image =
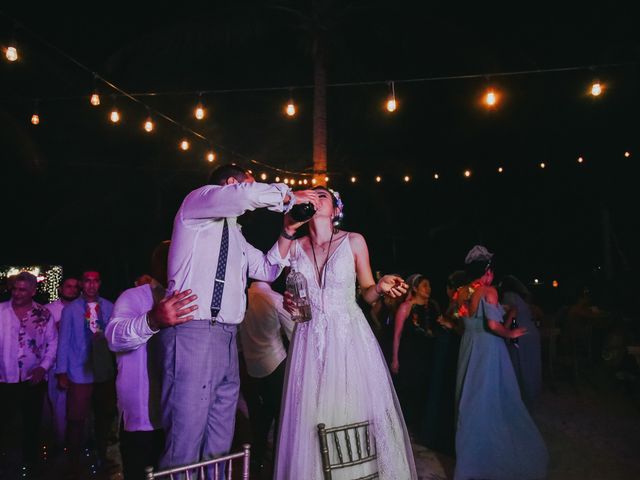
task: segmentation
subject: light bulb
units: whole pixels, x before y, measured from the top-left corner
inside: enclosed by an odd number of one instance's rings
[[[329,182],[329,177],[327,176],[325,176],[325,182]]]
[[[275,182],[280,182],[280,177],[278,176],[275,177]]]
[[[201,120],[205,117],[205,111],[202,105],[203,104],[198,104],[198,105],[195,110],[194,114],[196,119]]]
[[[542,161],[539,165],[541,169],[542,167],[542,169],[546,168],[546,164],[543,162]]]
[[[471,171],[469,170],[465,170],[464,172],[464,176],[467,178],[469,178],[471,175]]]
[[[381,178],[380,176],[376,176],[375,180],[377,183],[381,182]]]
[[[36,113],[34,113],[31,118],[31,122],[33,125],[37,125],[40,123],[40,119],[38,114]]]
[[[306,185],[308,184],[308,180],[307,179],[303,179],[303,184]]]
[[[266,173],[262,173],[260,176],[261,180],[263,180],[263,181],[267,179],[267,177]]]
[[[355,183],[357,179],[355,178],[357,177],[351,177],[351,179],[350,179],[352,183]]]
[[[286,184],[289,184],[289,180],[288,178],[284,178],[283,182]]]
[[[410,181],[410,177],[408,176],[404,176],[404,180],[405,182],[409,182]]]
[[[214,152],[210,151],[209,151],[206,156],[206,157],[209,162],[213,162],[215,160],[215,156]]]
[[[118,123],[120,120],[120,115],[118,110],[114,108],[110,113],[110,118],[111,122],[116,123]]]
[[[144,126],[144,130],[149,133],[153,131],[154,129],[154,124],[151,118],[148,118],[145,122]]]
[[[435,173],[434,175],[434,179],[437,179],[435,180],[439,179],[439,174]]]
[[[583,163],[584,161],[583,157],[579,156],[581,157],[578,157],[577,162],[579,163]]]
[[[394,112],[397,108],[397,104],[396,99],[392,97],[393,98],[389,98],[386,104],[386,109],[390,112]]]
[[[597,81],[592,84],[590,93],[593,97],[601,95],[603,89],[601,84]]]
[[[90,98],[90,102],[92,106],[99,106],[100,104],[100,98],[99,94],[94,92],[91,96]]]
[[[624,157],[627,158],[629,158],[631,154],[630,153],[629,151],[625,151],[624,153]]]
[[[13,62],[17,61],[18,59],[18,53],[16,47],[12,46],[10,46],[6,48],[5,55],[8,61]]]
[[[286,107],[285,111],[288,116],[291,117],[295,116],[296,112],[296,108],[293,102],[292,101],[288,101],[290,102],[286,105]]]
[[[311,182],[312,182],[313,186],[314,185],[318,182],[317,181],[314,177]]]
[[[493,89],[489,89],[486,93],[484,98],[484,102],[489,108],[493,107],[497,104],[498,98],[497,94],[496,93]]]
[[[190,144],[188,140],[184,139],[183,139],[180,144],[180,148],[184,151],[186,151],[190,148]]]
[[[498,173],[503,173],[503,167],[499,167],[498,169]]]

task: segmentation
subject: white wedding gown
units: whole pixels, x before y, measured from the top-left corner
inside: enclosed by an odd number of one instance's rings
[[[308,283],[313,317],[310,322],[296,325],[289,353],[279,432],[274,479],[280,480],[321,480],[323,476],[317,428],[318,423],[324,423],[329,427],[369,420],[378,455],[377,462],[332,471],[332,479],[358,478],[377,471],[381,480],[416,480],[417,476],[409,438],[401,411],[383,355],[362,311],[357,304],[355,294],[356,278],[354,258],[348,234],[329,257],[324,274],[324,288],[320,288],[313,263],[296,241],[292,247],[292,255],[297,261],[298,270],[304,274]],[[330,458],[335,458],[333,439],[329,437]],[[347,457],[344,442],[341,449]]]

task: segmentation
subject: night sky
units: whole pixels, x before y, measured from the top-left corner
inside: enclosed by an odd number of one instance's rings
[[[637,193],[639,83],[637,26],[628,1],[603,3],[596,9],[538,2],[516,7],[480,2],[473,9],[449,2],[431,2],[419,9],[416,2],[328,2],[329,83],[395,80],[399,108],[392,116],[383,109],[388,90],[385,84],[328,88],[328,137],[330,185],[340,190],[345,204],[345,229],[362,232],[369,242],[373,269],[404,274],[423,272],[441,292],[447,274],[460,267],[469,248],[481,242],[497,254],[498,274],[515,273],[524,280],[560,281],[557,292],[541,286],[537,293],[550,302],[566,301],[585,282],[607,287],[611,303],[639,263],[640,226]],[[124,120],[116,127],[107,120],[111,104],[109,87],[99,83],[103,104],[95,109],[88,104],[93,78],[25,29],[16,29],[21,61],[0,61],[0,131],[4,212],[0,265],[61,263],[69,274],[89,265],[104,271],[104,292],[112,298],[145,271],[152,246],[170,236],[173,218],[184,194],[204,183],[211,167],[203,158],[207,145],[196,141],[186,154],[177,149],[182,130],[160,120],[152,137],[141,131],[146,109],[123,98],[116,99]],[[165,92],[303,86],[313,84],[311,44],[305,22],[276,6],[289,5],[308,15],[311,2],[209,2],[209,6],[136,7],[90,2],[80,9],[57,4],[40,7],[12,4],[4,12],[44,39],[128,92]],[[291,91],[300,113],[292,120],[282,113],[290,92],[286,90],[214,93],[202,98],[210,113],[203,123],[192,118],[197,95],[147,96],[142,101],[213,139],[219,163],[254,158],[282,168],[302,171],[311,168],[312,91],[302,87]],[[281,220],[275,213],[255,212],[242,219],[247,238],[259,248],[267,249],[277,237]],[[402,79],[596,65],[624,64],[616,67],[531,75],[401,83]],[[490,112],[479,105],[480,96],[489,83],[505,94],[499,107]],[[0,44],[12,37],[13,22],[0,14]],[[591,98],[586,91],[596,77],[606,86],[600,98]],[[34,128],[28,121],[38,98],[41,124]],[[466,168],[473,172],[469,180],[461,175]],[[604,258],[607,244],[611,263]]]

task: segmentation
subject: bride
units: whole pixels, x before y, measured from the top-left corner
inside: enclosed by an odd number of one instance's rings
[[[335,479],[361,477],[377,472],[380,479],[417,479],[410,442],[400,408],[383,355],[364,315],[356,303],[356,279],[366,302],[372,303],[381,295],[397,297],[405,293],[407,286],[399,276],[386,275],[376,284],[372,276],[367,245],[362,235],[334,229],[334,221],[342,216],[342,204],[338,197],[323,187],[317,187],[320,205],[309,223],[309,235],[296,240],[291,249],[291,259],[307,279],[312,310],[312,321],[296,325],[289,353],[277,448],[274,478],[278,480],[307,479],[323,479],[317,426],[321,422],[328,428],[368,420],[378,456],[377,461],[337,470],[332,474]],[[285,295],[285,309],[294,310],[291,295]],[[334,445],[330,441],[331,458],[335,458]]]

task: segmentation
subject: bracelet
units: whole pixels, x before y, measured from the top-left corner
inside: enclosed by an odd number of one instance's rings
[[[294,240],[295,238],[295,233],[292,235],[290,235],[283,229],[279,235],[289,240]]]

